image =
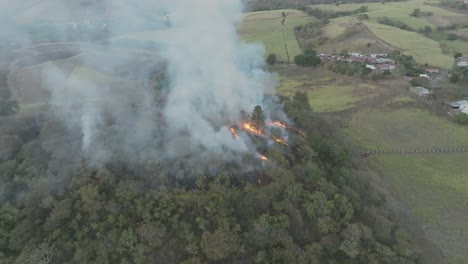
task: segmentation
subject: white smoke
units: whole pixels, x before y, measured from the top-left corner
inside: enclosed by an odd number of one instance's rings
[[[239,120],[240,110],[249,111],[255,106],[262,103],[264,93],[267,86],[273,84],[268,81],[272,77],[261,70],[264,62],[262,47],[255,45],[247,45],[240,40],[235,25],[242,20],[242,7],[239,0],[204,0],[200,1],[180,0],[174,0],[165,2],[171,26],[166,38],[160,40],[163,48],[161,52],[168,62],[171,85],[165,114],[170,129],[174,134],[190,130],[192,145],[198,145],[210,150],[221,151],[223,146],[236,151],[242,150],[240,142],[234,142],[227,128],[217,131],[212,123],[221,124],[229,120]]]
[[[140,156],[178,157],[188,155],[221,155],[231,160],[236,154],[254,150],[246,136],[242,136],[237,141],[229,132],[229,126],[241,120],[241,112],[251,112],[255,105],[263,105],[265,92],[271,92],[275,85],[274,77],[264,70],[264,50],[261,45],[244,43],[239,37],[236,27],[243,19],[241,0],[190,0],[130,1],[99,1],[100,7],[82,18],[91,20],[96,14],[101,16],[114,35],[104,48],[99,44],[80,44],[82,54],[76,59],[78,67],[100,70],[115,77],[110,82],[88,70],[78,74],[59,63],[52,63],[43,69],[48,89],[52,94],[50,102],[59,109],[58,113],[71,129],[80,129],[82,152],[88,158],[97,162],[105,162],[119,155],[138,160]],[[163,100],[157,97],[149,83],[136,85],[118,74],[120,68],[140,68],[145,72],[146,61],[136,65],[131,58],[134,50],[121,48],[117,43],[117,34],[153,30],[155,36],[162,36],[155,40],[157,48],[150,51],[164,59],[168,80]],[[70,20],[76,21],[82,15],[73,4],[70,10]]]

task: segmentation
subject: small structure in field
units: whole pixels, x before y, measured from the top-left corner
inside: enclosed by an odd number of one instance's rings
[[[468,66],[468,57],[459,57],[457,60],[457,66],[460,67],[464,67]]]
[[[413,87],[409,88],[409,91],[419,96],[424,96],[431,95],[432,93],[431,91],[423,87],[417,86],[419,87]]]

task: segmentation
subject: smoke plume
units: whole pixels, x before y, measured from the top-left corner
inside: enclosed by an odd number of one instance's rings
[[[98,28],[111,32],[105,42],[73,40],[73,54],[68,57],[42,61],[33,67],[20,67],[10,78],[18,98],[24,104],[29,103],[22,97],[27,91],[20,86],[29,83],[22,76],[32,73],[41,75],[41,85],[48,93],[43,102],[54,106],[56,117],[64,122],[72,135],[78,135],[81,147],[80,153],[89,159],[99,163],[118,158],[137,160],[143,158],[169,158],[190,155],[217,155],[231,159],[238,153],[254,151],[246,135],[235,141],[228,128],[241,120],[241,112],[251,112],[255,105],[262,105],[267,112],[279,108],[265,103],[264,93],[273,93],[275,83],[274,78],[264,70],[264,50],[262,45],[244,43],[237,33],[237,26],[243,18],[241,0],[190,0],[120,1],[86,1],[90,6],[80,6],[74,1],[55,1],[60,7],[60,19],[49,23],[62,25],[59,37],[67,38],[70,30]],[[151,47],[140,50],[122,40],[136,32],[143,32],[153,42]],[[33,52],[25,53],[16,65],[28,64],[32,60],[40,60],[38,49],[48,52],[47,45],[43,44]],[[21,5],[23,12],[18,16],[21,21],[16,21],[17,32],[34,20],[27,21],[31,14]],[[35,40],[30,36],[22,45],[35,45]],[[154,80],[154,75],[165,77]],[[35,101],[42,101],[35,96]]]

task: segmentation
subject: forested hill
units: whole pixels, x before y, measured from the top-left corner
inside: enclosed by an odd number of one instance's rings
[[[49,133],[61,133],[60,126],[45,115],[19,115],[1,119],[0,136],[0,263],[110,263],[359,263],[414,263],[417,257],[410,239],[394,222],[383,197],[368,184],[359,180],[351,168],[349,157],[345,150],[314,132],[315,123],[310,117],[311,110],[305,94],[298,94],[285,105],[288,115],[306,132],[307,136],[297,135],[290,137],[290,148],[279,145],[270,149],[265,154],[271,161],[266,163],[256,159],[250,159],[256,170],[242,170],[239,166],[214,160],[204,168],[186,159],[170,163],[149,163],[127,166],[123,160],[98,169],[89,166],[84,159],[78,167],[66,170],[61,165],[64,155],[54,155],[48,152],[48,144],[53,144]]]

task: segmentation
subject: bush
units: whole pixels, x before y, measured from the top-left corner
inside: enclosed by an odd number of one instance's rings
[[[468,115],[464,113],[458,113],[455,117],[454,121],[458,124],[463,125],[468,125]]]
[[[457,40],[458,39],[458,35],[454,33],[450,33],[448,34],[447,35],[447,39],[453,41],[453,40]]]
[[[274,65],[276,62],[276,54],[269,54],[266,61],[269,65]]]
[[[312,50],[307,50],[302,54],[298,55],[294,57],[294,63],[300,66],[316,66],[320,64],[321,62],[320,58],[317,57],[316,51]]]

